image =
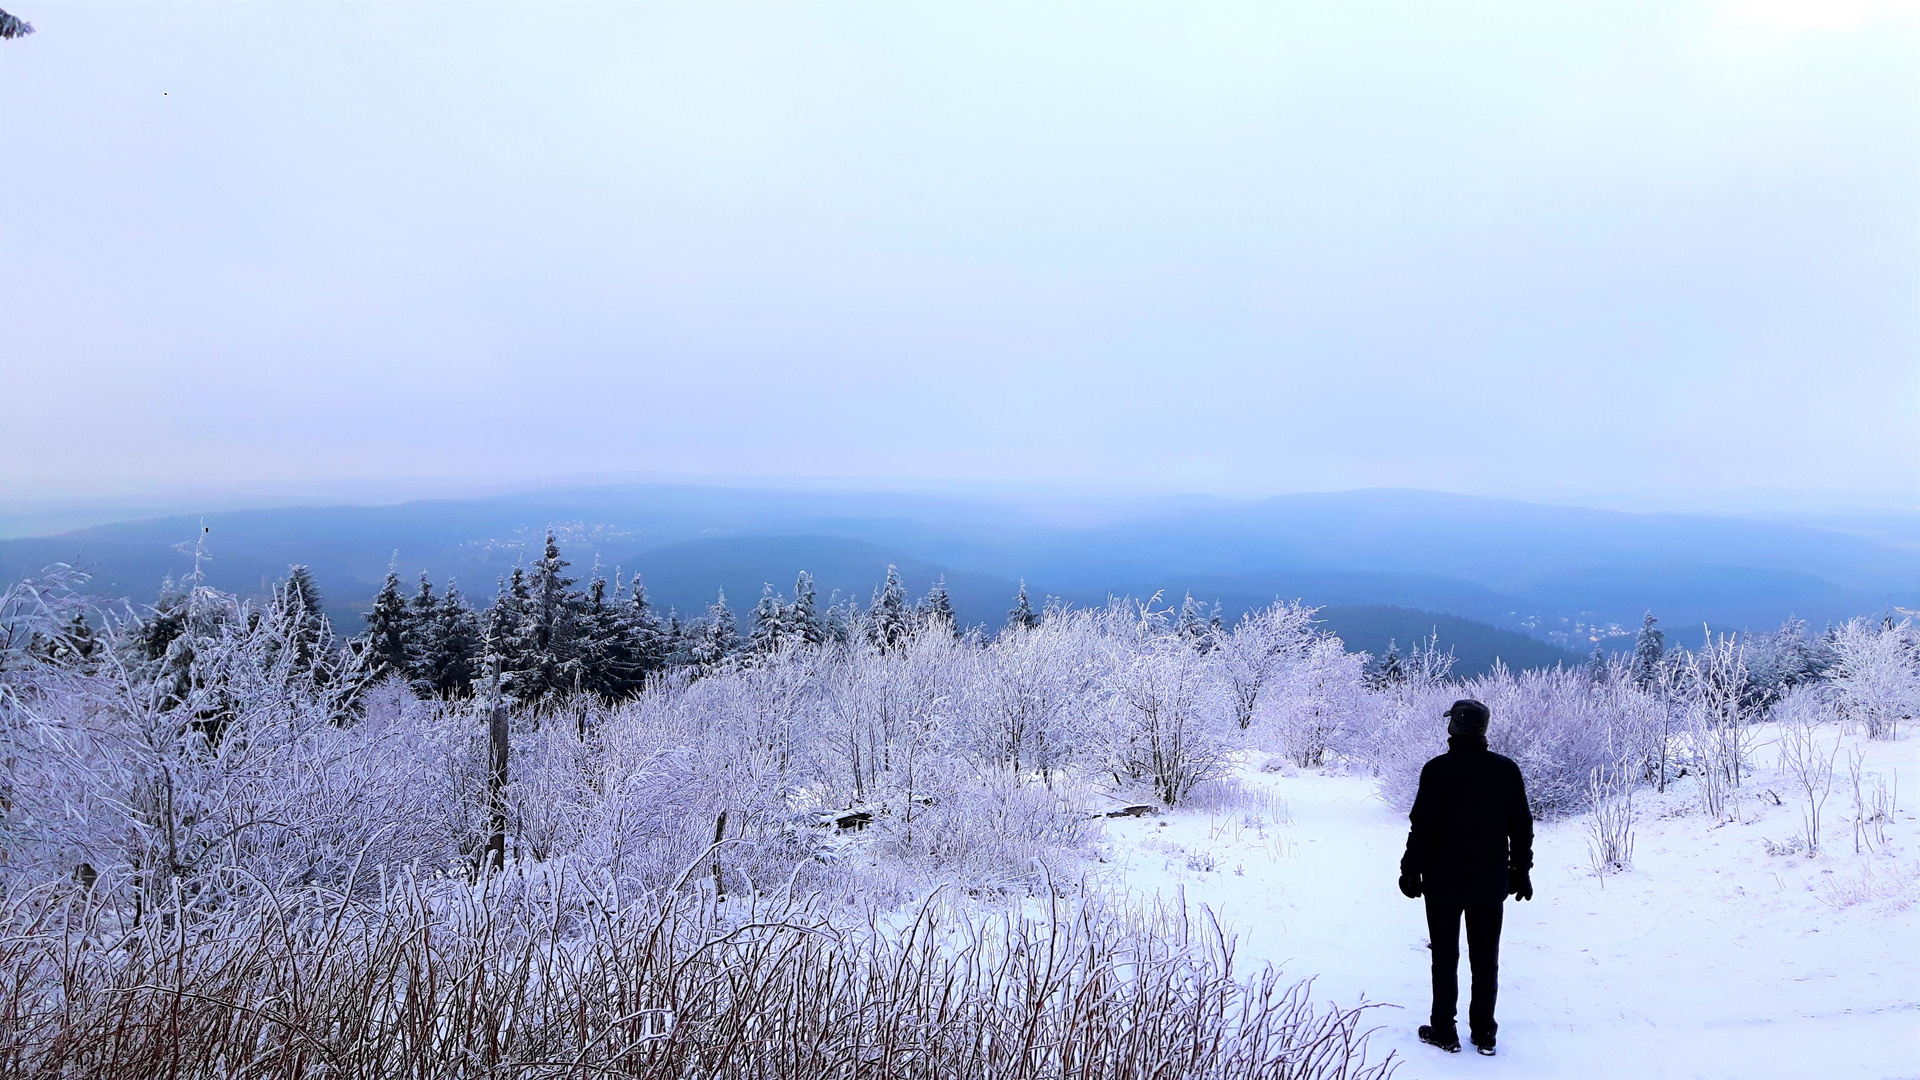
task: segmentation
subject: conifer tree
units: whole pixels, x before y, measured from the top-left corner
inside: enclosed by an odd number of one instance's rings
[[[366,660],[372,677],[378,678],[390,675],[406,676],[409,670],[407,641],[409,625],[409,611],[400,590],[398,572],[390,568],[382,588],[376,596],[371,610],[365,613],[366,625]]]
[[[763,593],[754,610],[752,627],[747,638],[749,651],[762,655],[774,652],[789,638],[790,632],[787,623],[787,607],[775,593],[771,584],[766,582],[763,587]]]
[[[623,614],[609,594],[608,584],[597,563],[578,615],[577,654],[582,671],[582,687],[609,701],[616,699],[636,680],[633,659],[629,654]]]
[[[408,662],[406,671],[409,678],[418,681],[422,676],[422,658],[436,647],[432,639],[438,631],[437,609],[438,603],[428,574],[423,570],[420,575],[414,596],[408,601],[407,652]]]
[[[930,632],[958,636],[957,617],[942,576],[937,579],[928,592],[916,605],[915,613],[918,624]]]
[[[856,600],[850,598],[843,604],[836,602],[830,604],[823,618],[823,631],[827,641],[842,645],[857,639],[863,619]]]
[[[1649,610],[1644,617],[1642,626],[1637,636],[1631,670],[1635,683],[1643,689],[1651,688],[1660,678],[1660,665],[1665,656],[1664,633],[1655,627],[1657,620]]]
[[[693,642],[688,630],[678,615],[676,609],[670,607],[663,635],[663,655],[667,667],[672,668],[684,667],[692,663]]]
[[[1377,690],[1408,682],[1408,675],[1395,640],[1390,639],[1386,653],[1378,661],[1368,680]]]
[[[416,656],[415,691],[423,696],[449,698],[470,696],[473,682],[480,670],[482,633],[478,616],[460,593],[456,581],[450,577],[431,614],[431,629],[421,634],[422,652]]]
[[[1206,639],[1208,635],[1208,625],[1201,613],[1202,605],[1196,602],[1189,591],[1183,602],[1176,631],[1195,648],[1204,651]]]
[[[142,657],[149,661],[158,661],[166,655],[172,643],[186,628],[188,609],[187,594],[176,585],[170,574],[163,579],[153,604],[139,623],[135,635]]]
[[[56,661],[73,667],[86,668],[98,657],[101,645],[100,640],[82,612],[76,611],[63,628],[57,639],[55,657]]]
[[[296,564],[290,567],[288,580],[276,589],[271,613],[277,636],[292,649],[293,669],[298,672],[314,672],[324,677],[332,674],[331,667],[333,636],[329,623],[321,609],[320,591],[307,565]]]
[[[736,620],[726,602],[724,590],[720,590],[715,603],[708,608],[696,634],[691,651],[691,661],[703,668],[710,669],[722,664],[738,650],[739,642]]]
[[[1023,579],[1021,579],[1015,605],[1008,613],[1007,627],[1028,630],[1036,628],[1040,623],[1040,618],[1033,608]]]
[[[829,635],[818,608],[817,591],[811,574],[803,569],[798,573],[795,583],[795,598],[789,610],[788,622],[791,630],[803,644],[818,645],[824,643]]]
[[[630,582],[628,601],[623,606],[622,631],[625,637],[627,653],[632,659],[633,667],[628,681],[621,686],[620,692],[622,696],[638,691],[643,686],[646,676],[667,666],[669,650],[666,630],[649,606],[641,578],[637,573]]]
[[[903,584],[896,567],[889,564],[884,585],[877,591],[867,614],[867,628],[870,642],[884,651],[894,649],[904,642],[910,632],[910,621]]]
[[[508,577],[501,580],[497,597],[486,616],[486,648],[490,658],[498,662],[503,688],[509,695],[524,703],[537,699],[545,691],[538,679],[533,658],[533,644],[529,636],[534,604],[529,584],[523,568],[515,566]]]
[[[585,673],[579,649],[580,617],[585,599],[571,587],[576,583],[563,572],[571,564],[560,555],[554,531],[548,529],[542,558],[534,565],[529,587],[531,593],[524,634],[528,651],[519,685],[521,701],[530,701],[558,696],[585,684]]]

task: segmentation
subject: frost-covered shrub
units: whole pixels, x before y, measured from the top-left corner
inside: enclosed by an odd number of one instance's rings
[[[1230,698],[1205,657],[1179,636],[1158,632],[1153,613],[1142,608],[1139,626],[1130,637],[1116,638],[1124,651],[1107,677],[1107,714],[1102,733],[1109,772],[1118,780],[1144,783],[1166,806],[1178,805],[1197,783],[1223,775],[1230,768],[1237,742]]]
[[[1514,759],[1521,769],[1535,816],[1548,819],[1582,811],[1588,807],[1590,778],[1596,770],[1617,769],[1623,757],[1648,740],[1644,729],[1654,712],[1632,696],[1639,693],[1623,679],[1597,683],[1586,673],[1561,670],[1514,672],[1498,667],[1488,675],[1458,684],[1408,684],[1388,699],[1369,742],[1379,773],[1382,792],[1395,806],[1410,807],[1424,762],[1447,749],[1445,710],[1455,698],[1474,697],[1487,704],[1492,716],[1487,738],[1491,749]]]
[[[1219,636],[1212,654],[1230,692],[1234,717],[1241,729],[1248,728],[1275,678],[1305,658],[1317,639],[1312,631],[1313,617],[1317,609],[1296,604],[1280,603],[1246,613],[1229,634]],[[1289,688],[1273,687],[1284,695]]]
[[[1829,675],[1837,706],[1844,717],[1861,725],[1871,739],[1896,739],[1900,723],[1920,715],[1920,636],[1916,636],[1909,619],[1896,625],[1886,621],[1855,619],[1835,628],[1830,642],[1834,659]]]
[[[1313,641],[1302,654],[1286,664],[1271,678],[1266,696],[1250,734],[1256,745],[1284,755],[1301,769],[1323,765],[1328,755],[1344,745],[1347,732],[1365,727],[1361,720],[1372,712],[1363,684],[1365,656],[1346,652],[1338,638],[1323,637]]]
[[[877,820],[873,828],[877,835],[872,851],[880,857],[898,861],[904,870],[933,876],[955,870],[971,886],[997,885],[1032,877],[1038,867],[1064,868],[1065,862],[1083,853],[1093,830],[1084,806],[1088,800],[1076,787],[1050,788],[1037,783],[1023,783],[1008,774],[995,772],[950,785],[923,804],[908,804]]]

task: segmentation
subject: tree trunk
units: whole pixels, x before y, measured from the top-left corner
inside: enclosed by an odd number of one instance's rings
[[[499,659],[493,661],[491,680],[491,701],[489,711],[489,763],[488,794],[490,818],[485,860],[495,870],[503,869],[507,817],[503,791],[508,778],[509,746],[507,709],[500,692]]]

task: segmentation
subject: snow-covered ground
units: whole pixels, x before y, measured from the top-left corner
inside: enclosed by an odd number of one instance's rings
[[[1821,855],[1771,855],[1763,841],[1784,842],[1799,829],[1799,814],[1766,731],[1754,755],[1757,771],[1741,788],[1738,821],[1716,826],[1695,808],[1691,782],[1641,800],[1633,870],[1601,879],[1593,876],[1582,818],[1540,825],[1536,842],[1535,901],[1507,903],[1502,945],[1499,1056],[1449,1055],[1416,1042],[1430,1002],[1423,904],[1403,898],[1394,887],[1407,820],[1377,797],[1367,776],[1243,772],[1246,787],[1284,799],[1287,822],[1275,824],[1273,810],[1183,811],[1107,823],[1107,855],[1116,885],[1142,898],[1155,892],[1210,907],[1239,938],[1242,965],[1271,961],[1298,977],[1316,977],[1317,996],[1343,1004],[1376,1001],[1376,1048],[1400,1051],[1402,1077],[1638,1077],[1920,1078],[1920,731],[1888,744],[1847,736],[1844,745],[1865,750],[1867,771],[1901,783],[1899,810],[1886,828],[1889,852],[1854,854],[1851,787],[1842,748],[1825,812]],[[1464,1035],[1467,965],[1462,958],[1461,1028]]]

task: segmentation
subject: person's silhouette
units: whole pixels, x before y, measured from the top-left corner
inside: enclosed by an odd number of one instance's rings
[[[1399,889],[1410,899],[1424,896],[1431,946],[1433,1000],[1430,1023],[1418,1029],[1421,1040],[1453,1053],[1460,1049],[1456,1020],[1460,926],[1464,914],[1471,971],[1470,1038],[1481,1054],[1494,1054],[1498,948],[1505,896],[1531,900],[1532,820],[1521,771],[1515,762],[1488,749],[1486,735],[1490,714],[1486,704],[1463,698],[1447,709],[1449,751],[1424,765],[1411,813],[1407,847],[1400,866]]]

